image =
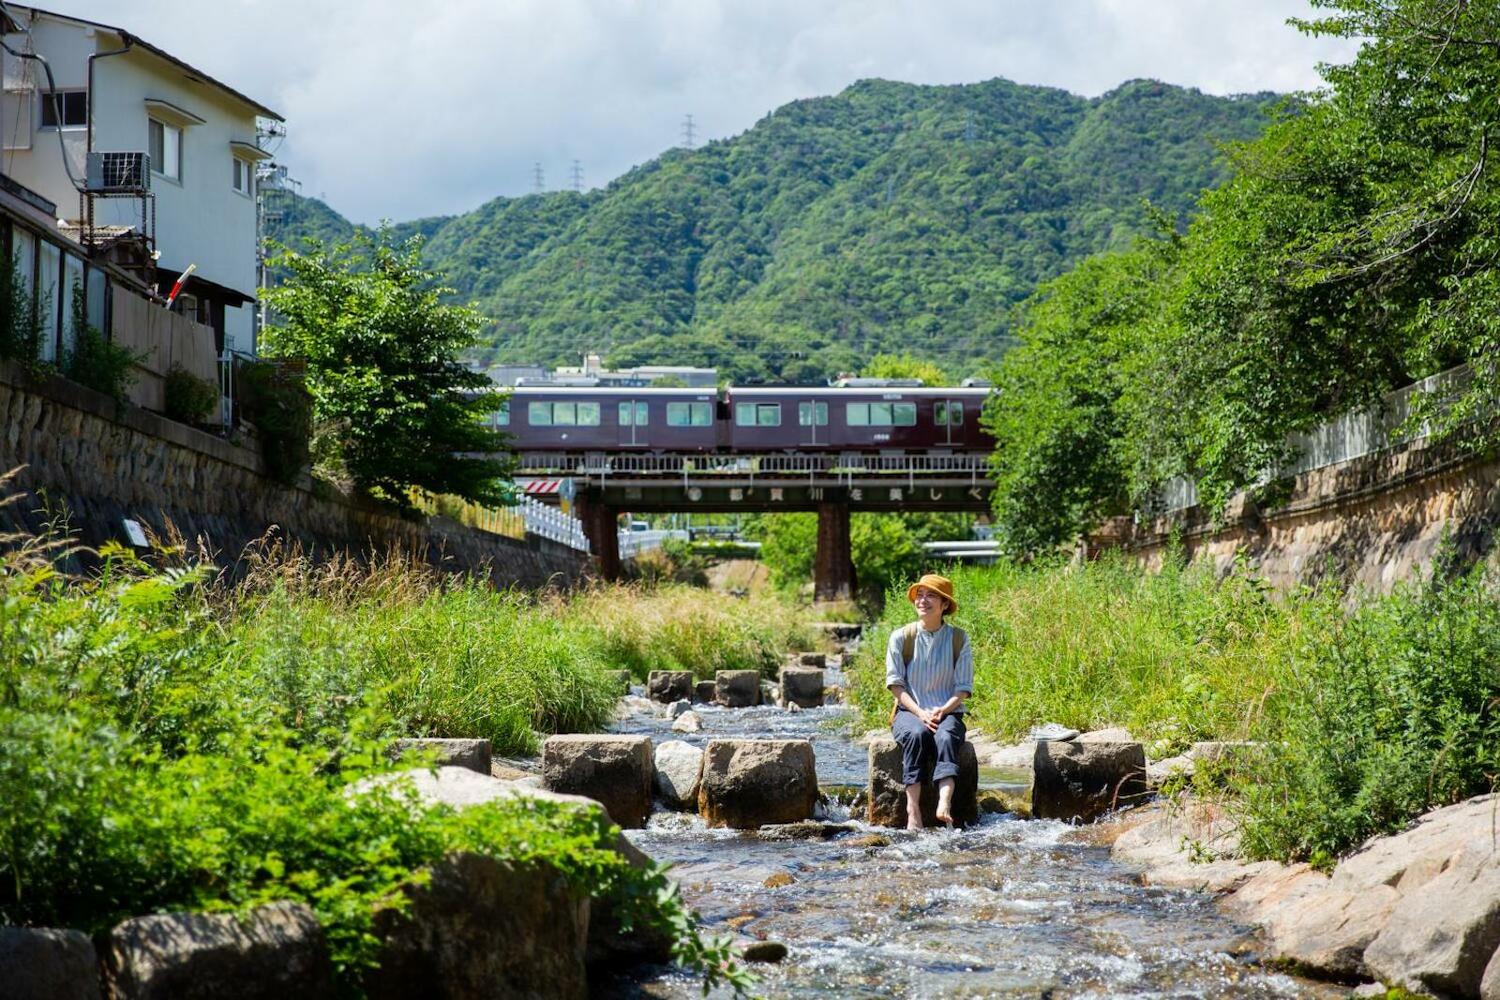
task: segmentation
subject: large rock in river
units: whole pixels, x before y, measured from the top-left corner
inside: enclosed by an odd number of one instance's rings
[[[767,824],[790,823],[810,818],[818,797],[818,790],[813,749],[807,740],[711,740],[705,749],[699,797],[699,810],[711,826],[751,829]]]
[[[868,744],[869,769],[867,803],[867,823],[904,828],[907,821],[906,795],[902,777],[902,750],[889,733],[879,733],[870,737]],[[959,753],[959,771],[954,792],[953,815],[955,826],[966,826],[976,822],[979,815],[978,792],[978,762],[976,749],[966,740]],[[921,802],[923,825],[930,827],[938,825],[935,813],[937,801],[936,786],[930,779],[923,783]]]
[[[653,701],[665,704],[670,704],[680,700],[691,701],[695,686],[694,675],[689,671],[653,670],[648,673],[647,696]]]
[[[550,736],[544,744],[542,766],[544,786],[556,792],[586,796],[601,802],[614,822],[623,828],[642,828],[649,816],[654,769],[651,741],[647,736],[567,734]]]
[[[112,995],[133,1000],[310,1000],[333,994],[332,971],[321,925],[310,908],[298,903],[277,903],[257,908],[243,918],[232,914],[170,913],[131,918],[114,927],[108,934],[105,964]]]
[[[1111,809],[1136,804],[1147,795],[1145,753],[1141,743],[1085,742],[1075,741],[1042,741],[1037,743],[1033,766],[1032,812],[1035,818],[1090,822]]]
[[[761,688],[761,680],[759,670],[722,670],[715,673],[716,699],[720,705],[734,708],[754,706],[760,700]]]
[[[10,1000],[100,1000],[99,970],[95,948],[89,936],[78,930],[39,928],[3,927],[0,931],[0,995]]]
[[[461,766],[485,775],[490,773],[492,760],[491,742],[487,739],[441,738],[405,738],[394,741],[388,751],[392,759],[398,759],[408,751],[423,752],[434,755],[436,766]]]
[[[806,667],[783,667],[780,676],[780,691],[783,704],[809,708],[817,707],[823,705],[823,698],[825,677],[823,669]]]
[[[667,808],[678,811],[692,811],[697,809],[698,794],[703,758],[703,751],[682,740],[670,740],[657,745],[654,752],[654,787],[659,798]]]

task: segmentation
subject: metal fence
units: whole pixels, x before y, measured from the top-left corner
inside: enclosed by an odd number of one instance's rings
[[[1305,432],[1290,434],[1286,440],[1295,457],[1281,466],[1262,475],[1260,483],[1287,478],[1424,439],[1432,430],[1430,422],[1411,423],[1420,398],[1428,397],[1441,409],[1472,383],[1473,371],[1464,364],[1386,394],[1373,405],[1346,413]],[[1169,514],[1196,506],[1199,500],[1196,484],[1191,478],[1178,476],[1166,481],[1143,507],[1142,513],[1151,516]]]
[[[685,530],[661,530],[633,531],[625,530],[618,533],[619,546],[618,550],[620,558],[630,558],[643,552],[658,548],[666,541],[673,539],[685,541],[689,540],[689,533]]]
[[[517,507],[525,527],[526,532],[585,552],[590,552],[590,546],[579,519],[524,495],[519,498]]]
[[[556,452],[524,452],[520,454],[520,469],[532,474],[545,473],[597,478],[624,475],[679,475],[683,476],[746,475],[818,475],[835,476],[863,473],[921,474],[960,473],[976,479],[986,477],[988,455],[971,453],[953,454],[780,453],[679,455],[589,452],[579,456]]]

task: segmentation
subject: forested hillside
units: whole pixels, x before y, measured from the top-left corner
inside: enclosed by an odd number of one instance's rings
[[[1132,81],[1096,100],[997,79],[972,86],[920,86],[874,80],[857,83],[837,96],[792,102],[736,138],[663,154],[599,190],[496,199],[468,214],[399,225],[397,231],[428,236],[427,260],[490,319],[480,361],[575,362],[582,351],[602,348],[609,362],[708,364],[739,381],[821,382],[840,370],[855,370],[876,353],[911,352],[938,361],[954,378],[978,373],[1008,349],[1017,303],[1088,254],[1124,247],[1149,229],[1145,200],[1181,218],[1200,192],[1227,176],[1218,143],[1258,136],[1272,94],[1222,98],[1150,81]],[[272,230],[273,238],[338,237],[353,231],[349,223],[320,202],[297,198]]]

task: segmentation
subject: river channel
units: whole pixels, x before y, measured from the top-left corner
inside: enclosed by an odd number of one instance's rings
[[[703,916],[708,933],[781,942],[790,948],[784,963],[756,966],[758,995],[773,998],[957,997],[1144,998],[1332,998],[1348,996],[1346,990],[1293,977],[1259,965],[1251,929],[1224,917],[1206,894],[1145,887],[1104,848],[1087,845],[1069,825],[993,813],[969,830],[915,833],[862,826],[827,840],[768,841],[754,833],[708,829],[697,816],[657,811],[646,829],[627,834],[636,845],[659,861],[670,862],[687,902]],[[618,721],[614,730],[702,744],[720,737],[805,738],[813,742],[821,786],[861,786],[866,780],[866,750],[850,736],[848,710],[840,705],[796,712],[767,707],[740,709],[694,706],[703,723],[699,734],[673,734],[670,721],[642,712]],[[612,998],[686,998],[702,996],[699,980],[667,968],[648,967],[595,987],[596,995]],[[834,804],[823,819],[848,820],[848,808]],[[990,772],[980,784],[1004,784],[1011,776]]]

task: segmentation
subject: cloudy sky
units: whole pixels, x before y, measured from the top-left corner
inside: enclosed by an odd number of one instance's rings
[[[289,134],[277,157],[310,193],[361,223],[465,211],[497,195],[521,195],[533,189],[533,164],[541,163],[547,189],[570,186],[573,160],[581,162],[585,186],[600,185],[681,140],[684,115],[693,114],[698,141],[741,133],[770,110],[795,98],[835,93],[857,79],[875,77],[930,84],[980,81],[998,76],[1094,96],[1134,77],[1151,77],[1216,93],[1312,88],[1319,60],[1342,61],[1352,52],[1345,42],[1306,38],[1284,22],[1309,13],[1307,0],[771,0],[446,0],[430,4],[369,0],[52,0],[40,6],[124,27],[283,113]]]

